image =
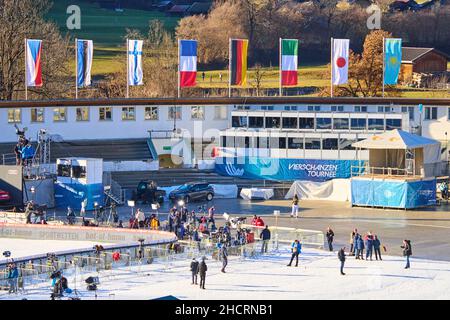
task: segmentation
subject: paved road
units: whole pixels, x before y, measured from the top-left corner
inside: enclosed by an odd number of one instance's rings
[[[241,215],[250,216],[254,214],[261,215],[268,225],[274,225],[273,210],[280,210],[282,214],[279,220],[279,225],[283,226],[326,231],[327,226],[331,226],[335,233],[335,248],[344,245],[348,247],[350,231],[356,227],[361,234],[370,230],[378,235],[386,247],[389,255],[401,255],[400,245],[405,238],[412,240],[414,257],[425,258],[450,261],[450,205],[446,204],[438,207],[415,211],[391,210],[364,208],[352,208],[348,203],[321,201],[301,201],[300,219],[289,218],[290,206],[290,201],[247,201],[239,199],[233,200],[214,200],[213,202],[218,213],[226,212],[232,215]],[[128,221],[132,208],[122,207],[120,211],[121,220]],[[202,203],[188,205],[189,210],[197,209]],[[160,212],[167,212],[170,206],[166,203]],[[140,206],[147,212],[152,211],[146,206]],[[165,219],[166,214],[160,216]]]

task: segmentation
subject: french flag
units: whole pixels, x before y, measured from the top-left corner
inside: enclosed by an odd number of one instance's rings
[[[179,40],[179,61],[180,83],[180,87],[192,87],[196,85],[197,67],[197,40]]]
[[[27,87],[39,87],[43,85],[42,76],[41,60],[42,46],[42,40],[38,40],[26,39],[26,65]]]

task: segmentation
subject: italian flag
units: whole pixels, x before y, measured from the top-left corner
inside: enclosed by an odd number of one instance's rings
[[[294,39],[280,39],[281,46],[280,51],[281,49],[281,62],[280,60],[281,68],[281,86],[293,86],[298,84],[298,76],[297,72],[298,66],[298,40]]]

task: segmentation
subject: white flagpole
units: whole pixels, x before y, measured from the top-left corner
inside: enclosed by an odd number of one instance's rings
[[[382,82],[382,97],[386,96],[385,95],[385,39],[383,36],[383,65]]]
[[[78,57],[77,53],[78,49],[77,43],[78,45],[78,40],[79,39],[75,38],[75,63],[76,81],[76,97],[74,98],[78,99]]]
[[[127,68],[127,76],[126,83],[127,85],[126,90],[126,98],[129,98],[129,40],[127,37],[126,42],[126,58],[127,64],[126,62]]]
[[[279,93],[280,97],[281,97],[283,93],[282,90],[282,38],[280,38],[279,41]]]
[[[28,89],[27,68],[27,40],[25,37],[25,65],[24,63],[25,71],[25,100],[28,100]]]
[[[178,88],[177,87],[178,94],[178,98],[181,98],[181,82],[180,65],[180,49],[181,41],[182,40],[178,39],[178,70],[177,74]]]
[[[333,67],[334,63],[333,58],[333,47],[334,45],[333,38],[331,38],[331,61],[330,59],[331,65],[331,84],[330,82],[331,86],[331,99],[333,96]]]
[[[231,45],[232,41],[230,37],[229,42],[229,98],[231,98],[231,70],[232,56],[232,52]]]

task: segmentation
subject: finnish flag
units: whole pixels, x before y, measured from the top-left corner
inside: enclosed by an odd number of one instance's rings
[[[128,40],[128,49],[127,47],[128,53],[128,85],[133,86],[143,85],[143,69],[142,64],[143,44],[143,40]]]

